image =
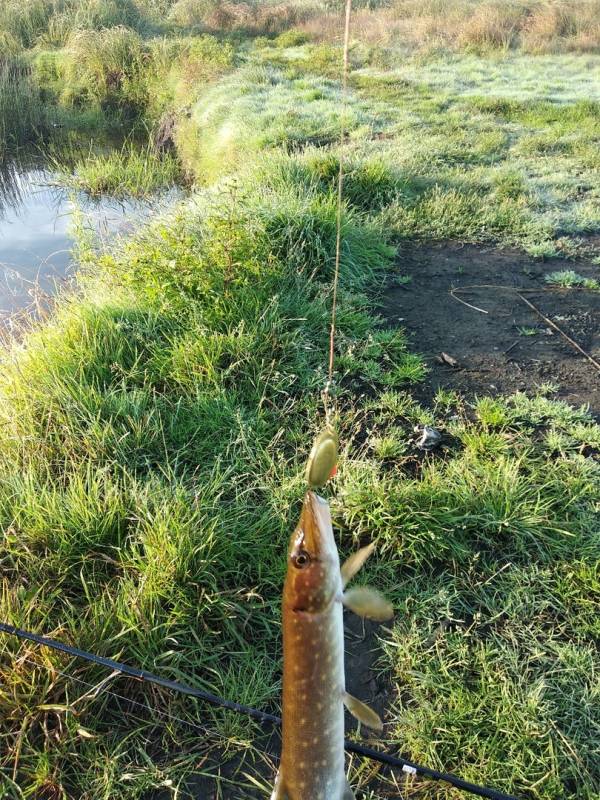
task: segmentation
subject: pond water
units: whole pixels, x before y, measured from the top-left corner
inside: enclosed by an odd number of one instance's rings
[[[75,213],[96,234],[99,248],[106,242],[114,243],[115,237],[128,235],[137,229],[142,223],[176,202],[182,195],[181,190],[174,188],[146,200],[105,198],[93,199],[82,193],[74,193],[58,186],[55,174],[41,163],[29,162],[14,162],[0,166],[0,325],[5,325],[8,319],[25,309],[34,309],[41,299],[54,293],[60,285],[71,279],[76,269],[71,253],[74,243],[73,231]]]

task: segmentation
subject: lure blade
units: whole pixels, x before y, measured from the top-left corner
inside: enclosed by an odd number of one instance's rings
[[[306,479],[309,487],[317,489],[323,486],[335,473],[337,464],[339,443],[337,433],[330,427],[326,427],[316,438],[309,457],[306,469]]]

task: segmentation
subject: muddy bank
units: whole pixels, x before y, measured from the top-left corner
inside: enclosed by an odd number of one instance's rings
[[[403,325],[407,330],[412,349],[423,354],[430,372],[423,384],[413,390],[414,397],[429,404],[439,388],[457,390],[466,397],[508,394],[518,391],[532,392],[543,383],[557,386],[556,397],[574,405],[588,404],[595,415],[600,415],[600,373],[558,333],[518,298],[518,289],[526,290],[525,297],[591,355],[600,361],[600,291],[550,288],[544,279],[548,273],[568,269],[573,270],[585,278],[599,279],[600,268],[588,262],[568,262],[558,259],[538,261],[516,251],[444,243],[436,246],[407,246],[398,260],[399,273],[410,278],[408,282],[390,287],[384,295],[382,312],[389,323]],[[489,283],[509,289],[480,288],[460,294],[461,299],[487,312],[483,313],[461,303],[451,295],[451,289]],[[440,363],[440,353],[445,353],[458,363]]]

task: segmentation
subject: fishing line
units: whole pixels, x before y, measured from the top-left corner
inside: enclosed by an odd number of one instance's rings
[[[329,425],[331,415],[329,396],[333,380],[335,357],[335,346],[337,311],[337,301],[341,262],[342,230],[342,219],[345,157],[346,141],[346,120],[348,101],[349,47],[350,37],[350,28],[352,8],[352,0],[346,1],[344,38],[340,126],[340,137],[339,160],[337,195],[335,265],[332,292],[332,302],[330,336],[328,372],[328,378],[323,394],[327,421]]]
[[[209,703],[250,717],[262,723],[269,723],[277,727],[281,725],[280,717],[228,700],[179,682],[164,678],[147,671],[67,645],[59,641],[18,628],[7,623],[0,622],[0,632],[15,636],[20,639],[34,642],[40,645],[101,666],[135,679],[203,700]],[[519,800],[515,796],[506,794],[493,789],[468,782],[451,773],[445,773],[407,760],[397,756],[392,756],[354,742],[346,741],[345,746],[346,751],[401,770],[406,774],[425,777],[436,781],[445,782],[474,795],[492,800]],[[121,698],[128,702],[140,704],[127,698]],[[195,724],[180,720],[188,724]]]

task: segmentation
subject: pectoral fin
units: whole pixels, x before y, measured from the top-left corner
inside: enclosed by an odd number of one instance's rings
[[[288,795],[284,788],[283,782],[281,779],[281,775],[282,774],[278,773],[270,800],[289,800]]]
[[[351,714],[362,723],[371,728],[381,731],[383,730],[383,724],[381,719],[378,714],[365,704],[345,691],[343,699],[344,703]]]
[[[389,602],[377,591],[368,587],[355,587],[345,592],[342,596],[342,602],[349,609],[361,617],[366,617],[378,621],[385,621],[393,618],[393,608]]]
[[[375,548],[375,544],[371,543],[370,545],[362,548],[350,556],[341,567],[342,581],[344,588],[349,582],[358,572],[372,553]]]
[[[356,800],[355,794],[354,793],[348,782],[346,782],[346,786],[344,790],[344,794],[343,795],[342,800]]]

